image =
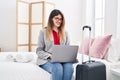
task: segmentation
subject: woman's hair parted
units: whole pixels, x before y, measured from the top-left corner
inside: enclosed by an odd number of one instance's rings
[[[52,40],[52,29],[54,25],[53,20],[51,20],[55,17],[53,16],[61,15],[62,17],[62,22],[59,28],[58,29],[61,42],[62,41],[66,40],[65,39],[65,21],[63,13],[59,10],[58,9],[54,9],[54,11],[53,9],[49,16],[48,23],[46,30],[46,38],[47,36],[48,40]]]

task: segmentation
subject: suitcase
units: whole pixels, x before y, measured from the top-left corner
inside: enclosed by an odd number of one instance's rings
[[[95,61],[90,59],[91,58],[90,53],[90,47],[91,41],[89,41],[89,60],[87,61],[83,61],[84,55],[83,57],[84,53],[84,51],[82,48],[82,64],[78,64],[76,67],[76,80],[106,80],[106,68],[105,64],[99,61]],[[89,29],[89,39],[91,36],[91,27],[89,26],[84,26],[82,30],[83,30],[84,33],[84,29],[87,28]]]

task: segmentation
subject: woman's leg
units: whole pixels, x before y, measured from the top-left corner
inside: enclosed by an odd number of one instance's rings
[[[39,66],[48,72],[51,73],[52,69],[52,63],[50,62],[48,62],[42,65]]]
[[[62,64],[58,63],[53,63],[52,66],[52,73],[51,71],[52,75],[52,80],[63,80],[63,69]],[[67,79],[66,78],[66,80],[67,80]]]
[[[63,63],[63,71],[64,69],[63,74],[63,80],[71,80],[72,79],[73,71],[73,64],[71,63]]]
[[[48,62],[42,65],[39,66],[48,72],[52,74],[52,80],[63,80],[63,69],[62,64],[58,63],[54,63]]]

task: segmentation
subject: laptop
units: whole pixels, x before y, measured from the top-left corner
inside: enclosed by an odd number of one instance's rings
[[[78,51],[78,46],[74,45],[75,46],[71,45],[54,45],[48,52],[52,54],[52,57],[51,62],[62,62],[60,63],[69,62],[74,62],[72,63],[77,62],[77,58],[76,60]]]

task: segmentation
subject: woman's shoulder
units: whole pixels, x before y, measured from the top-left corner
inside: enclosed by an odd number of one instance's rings
[[[44,28],[40,30],[41,33],[45,33],[46,31],[46,29]]]

